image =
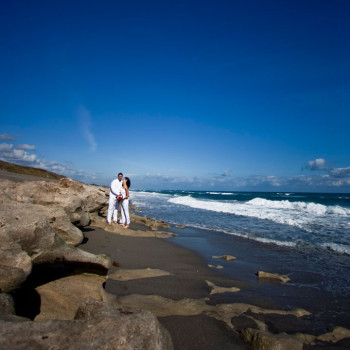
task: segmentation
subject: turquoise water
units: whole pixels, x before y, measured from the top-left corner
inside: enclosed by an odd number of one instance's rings
[[[268,244],[290,247],[297,247],[302,250],[311,248],[330,251],[336,254],[350,255],[350,194],[272,192],[188,191],[132,191],[132,203],[141,209],[141,214],[172,223],[212,230],[253,240]]]

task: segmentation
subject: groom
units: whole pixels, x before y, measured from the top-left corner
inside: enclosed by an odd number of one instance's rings
[[[121,194],[123,175],[122,173],[118,173],[118,178],[113,180],[110,186],[109,201],[108,211],[107,218],[108,225],[112,225],[112,215],[113,217],[113,222],[117,224],[117,220],[119,205],[119,203],[117,199],[118,195]]]

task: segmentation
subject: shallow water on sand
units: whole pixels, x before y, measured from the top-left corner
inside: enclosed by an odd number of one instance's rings
[[[212,302],[218,303],[245,302],[259,305],[263,307],[285,309],[303,308],[312,313],[313,325],[326,329],[332,325],[336,325],[350,328],[350,318],[349,314],[350,306],[350,270],[348,265],[344,266],[343,261],[344,255],[337,256],[332,253],[320,255],[313,250],[309,252],[273,245],[268,245],[234,236],[222,234],[221,235],[214,231],[195,228],[171,229],[180,236],[169,239],[175,243],[195,251],[205,259],[208,264],[224,266],[219,271],[231,279],[247,282],[239,293],[227,293],[213,297]],[[270,280],[259,280],[256,274],[259,270],[288,276],[292,280],[286,284]],[[212,256],[227,254],[235,256],[236,260],[228,262],[222,259],[213,259]]]

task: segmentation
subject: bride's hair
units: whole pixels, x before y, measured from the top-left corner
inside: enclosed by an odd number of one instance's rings
[[[129,189],[131,184],[131,183],[129,178],[127,177],[123,178],[125,179],[126,184]]]

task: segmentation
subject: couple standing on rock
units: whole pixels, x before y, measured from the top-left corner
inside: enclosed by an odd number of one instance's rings
[[[123,226],[124,228],[128,228],[130,223],[129,206],[129,195],[130,179],[126,176],[123,180],[123,174],[119,172],[118,178],[112,181],[110,188],[109,200],[109,204],[107,218],[108,225],[112,225],[112,215],[113,217],[113,222],[117,225],[117,220],[119,207],[121,207],[121,218],[119,224]]]

